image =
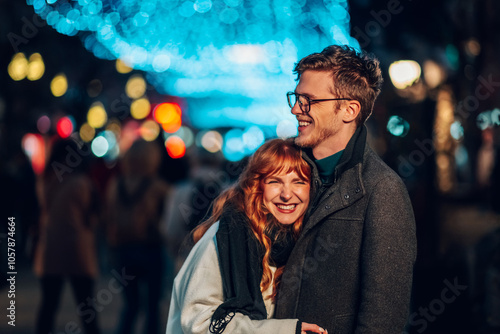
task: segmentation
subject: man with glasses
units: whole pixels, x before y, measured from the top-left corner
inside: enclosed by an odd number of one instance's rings
[[[311,54],[298,62],[294,71],[298,76],[298,84],[294,92],[287,93],[288,102],[298,121],[298,135],[294,142],[303,149],[303,156],[313,168],[311,204],[304,222],[304,228],[288,260],[279,286],[275,317],[280,318],[299,318],[307,322],[316,323],[332,333],[380,333],[386,334],[402,332],[408,319],[414,261],[416,256],[416,243],[414,215],[406,188],[397,174],[386,165],[366,143],[367,131],[364,123],[371,113],[383,81],[378,60],[346,46],[329,46],[320,53]]]

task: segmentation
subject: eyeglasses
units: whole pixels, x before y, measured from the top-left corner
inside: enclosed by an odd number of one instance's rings
[[[303,113],[308,114],[310,110],[310,107],[312,103],[327,101],[342,100],[353,100],[350,98],[343,98],[321,99],[310,99],[308,96],[300,94],[293,92],[289,92],[288,91],[287,96],[288,103],[291,109],[298,102],[300,108]]]

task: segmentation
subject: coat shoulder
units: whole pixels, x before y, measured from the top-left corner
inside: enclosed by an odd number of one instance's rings
[[[370,187],[374,187],[378,184],[383,180],[385,185],[390,185],[396,187],[402,187],[406,188],[403,181],[400,176],[381,159],[371,148],[367,147],[365,151],[362,172],[364,182],[366,186]]]

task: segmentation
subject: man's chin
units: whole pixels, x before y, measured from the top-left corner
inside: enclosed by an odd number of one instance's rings
[[[302,137],[300,135],[294,138],[294,140],[295,144],[300,147],[305,148],[312,148],[313,146],[306,138]]]

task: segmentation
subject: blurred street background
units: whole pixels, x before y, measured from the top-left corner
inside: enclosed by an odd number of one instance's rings
[[[418,257],[415,269],[412,308],[406,332],[431,334],[466,333],[500,333],[500,35],[500,2],[493,0],[313,0],[259,1],[233,0],[122,0],[0,0],[0,276],[0,333],[34,333],[42,300],[42,288],[55,287],[37,278],[48,270],[36,255],[42,247],[70,245],[78,256],[55,247],[52,270],[85,277],[94,286],[76,303],[68,280],[64,283],[52,333],[84,333],[80,319],[96,319],[100,333],[128,333],[122,326],[136,329],[136,333],[164,333],[172,281],[182,261],[184,236],[202,219],[219,192],[237,178],[246,159],[268,138],[295,136],[297,124],[288,107],[285,94],[295,88],[293,64],[307,54],[320,51],[330,44],[346,44],[374,53],[380,60],[386,82],[367,123],[370,146],[403,178],[412,199],[417,225]],[[47,206],[81,221],[80,227],[60,228],[50,236],[43,222],[50,219]],[[116,222],[127,218],[145,221],[155,229],[137,243],[141,230],[125,237],[117,232]],[[15,237],[15,298],[9,297],[9,273],[8,238]],[[15,327],[7,324],[10,301],[16,300]],[[59,160],[50,160],[60,139],[65,141]],[[141,276],[132,274],[142,266],[154,269]],[[70,270],[65,261],[86,270],[77,273]],[[138,295],[125,295],[134,286]],[[85,291],[81,281],[74,290]]]

